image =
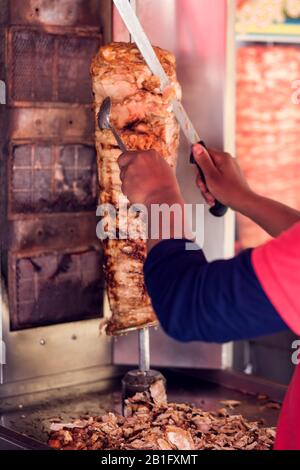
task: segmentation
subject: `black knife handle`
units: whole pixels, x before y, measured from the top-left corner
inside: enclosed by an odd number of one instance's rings
[[[216,200],[214,206],[209,209],[209,211],[213,216],[218,217],[222,217],[227,213],[228,209],[228,207],[224,205],[220,202]],[[193,153],[191,153],[190,159],[190,163],[196,165],[199,171],[200,176],[204,183],[206,183],[205,175],[204,174],[201,168],[197,163],[194,157]],[[207,147],[204,141],[200,141],[199,144],[202,145],[207,151]]]

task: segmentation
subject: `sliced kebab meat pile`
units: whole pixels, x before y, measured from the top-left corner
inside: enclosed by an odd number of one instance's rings
[[[171,102],[175,97],[181,99],[181,90],[176,78],[176,58],[170,53],[157,47],[155,51],[172,84],[163,94],[160,90],[159,78],[153,76],[136,46],[129,43],[112,43],[101,48],[92,63],[91,69],[96,117],[103,101],[107,96],[111,97],[113,103],[111,117],[111,122],[119,132],[128,150],[142,150],[155,149],[175,170],[179,143],[179,127],[172,110]],[[115,239],[104,240],[105,267],[108,295],[112,316],[105,326],[107,334],[116,335],[129,329],[142,327],[156,322],[156,317],[144,285],[143,266],[146,256],[145,227],[135,211],[130,211],[127,221],[119,217],[121,207],[128,203],[127,198],[122,194],[119,168],[117,160],[121,153],[110,130],[100,130],[96,125],[96,143],[100,189],[100,204],[110,204],[117,210],[117,227]],[[107,215],[104,220],[104,228],[110,230],[112,215]],[[127,237],[128,227],[131,233]]]
[[[132,398],[126,400],[125,417],[110,413],[100,417],[91,417],[90,419],[68,424],[58,423],[52,423],[49,444],[53,448],[59,450],[271,450],[275,439],[275,429],[262,427],[259,422],[250,422],[241,415],[229,415],[228,411],[224,408],[216,412],[207,412],[186,404],[181,404],[162,402],[155,389],[150,389],[150,392],[138,393]]]

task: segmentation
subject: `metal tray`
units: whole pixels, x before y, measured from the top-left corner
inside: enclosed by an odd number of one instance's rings
[[[82,417],[100,415],[109,410],[121,413],[121,378],[129,368],[118,368],[119,377],[112,379],[108,379],[82,385],[22,396],[3,399],[0,408],[0,449],[45,449],[50,425],[52,418],[61,418],[66,422]],[[270,401],[281,402],[287,387],[259,379],[228,371],[161,370],[167,380],[168,400],[173,401],[190,403],[205,410],[214,410],[224,407],[221,402],[225,400],[237,400],[241,402],[240,406],[231,411],[232,414],[241,414],[251,420],[263,420],[267,426],[275,426],[278,418],[279,409],[265,407],[263,402],[258,399],[258,394],[268,395]]]

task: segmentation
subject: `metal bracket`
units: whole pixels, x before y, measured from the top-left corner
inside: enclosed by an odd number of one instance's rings
[[[4,81],[2,80],[0,80],[0,105],[5,105],[6,103],[6,85]]]
[[[150,367],[150,338],[149,329],[147,326],[146,328],[139,330],[138,334],[139,348],[139,365],[140,371],[144,372],[149,371]],[[135,0],[129,0],[129,2],[133,10],[137,13],[137,1]],[[132,37],[130,34],[130,42],[134,42]]]
[[[5,301],[4,297],[5,293],[4,289],[4,283],[2,278],[1,269],[1,257],[2,253],[0,250],[0,384],[1,386],[4,382],[4,366],[6,362],[6,348],[5,343],[3,337],[3,332],[4,312]]]
[[[129,0],[129,2],[132,8],[135,12],[137,15],[137,0]],[[130,34],[129,39],[131,43],[134,42],[133,38]]]

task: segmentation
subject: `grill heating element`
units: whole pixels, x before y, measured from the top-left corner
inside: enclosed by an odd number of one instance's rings
[[[89,71],[91,61],[99,46],[99,34],[78,33],[60,34],[49,34],[37,29],[32,30],[17,27],[11,29],[8,33],[8,78],[10,100],[16,102],[41,102],[90,104],[92,99]]]
[[[86,319],[94,317],[96,311],[100,316],[99,296],[103,291],[104,287],[100,269],[102,262],[101,255],[95,249],[81,253],[72,252],[41,254],[36,256],[17,258],[11,257],[14,276],[13,283],[15,287],[15,302],[11,318],[11,326],[13,330],[25,328]]]
[[[10,213],[30,213],[35,212],[40,213],[82,211],[94,210],[97,200],[96,167],[95,148],[90,145],[53,145],[31,143],[33,144],[16,145],[11,148],[10,162],[11,181],[10,190]]]
[[[101,1],[21,1],[1,1],[2,18],[1,37],[5,40],[0,60],[0,75],[6,83],[6,107],[0,111],[8,125],[2,129],[2,166],[5,170],[2,181],[5,191],[1,209],[5,222],[3,242],[9,254],[4,261],[4,272],[8,285],[11,330],[16,330],[98,317],[102,311],[103,290],[102,251],[95,234],[96,221],[94,216],[97,202],[96,165],[91,83],[89,71],[91,61],[103,40],[100,17]]]

